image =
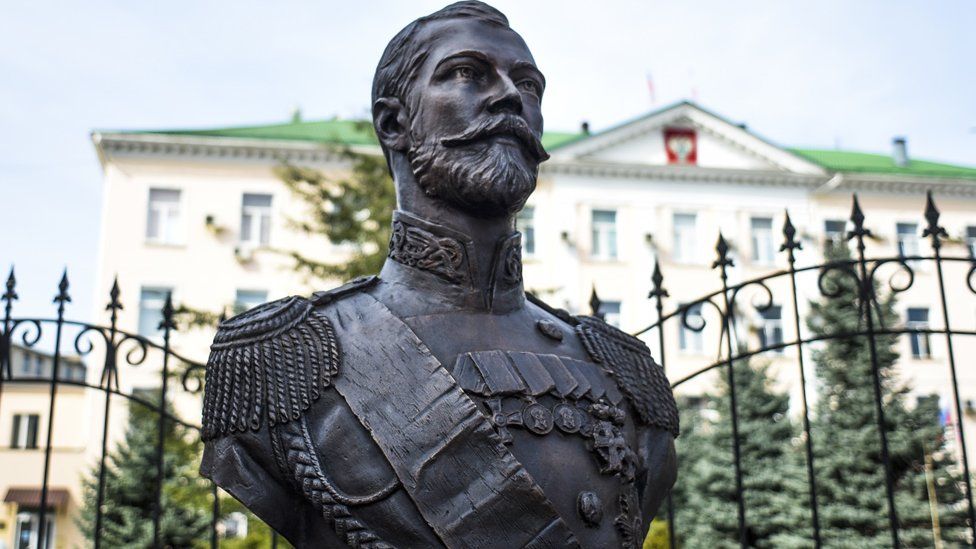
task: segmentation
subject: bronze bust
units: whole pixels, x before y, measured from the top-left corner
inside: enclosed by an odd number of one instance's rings
[[[540,104],[546,82],[523,41],[500,12],[481,2],[464,1],[412,22],[389,43],[376,70],[372,93],[374,126],[396,184],[398,200],[388,258],[379,276],[358,279],[331,291],[268,303],[222,323],[214,341],[206,378],[203,472],[298,547],[640,547],[650,522],[675,480],[674,438],[678,434],[677,413],[667,379],[642,342],[592,317],[574,317],[525,294],[522,283],[520,234],[514,230],[514,217],[534,189],[539,164],[548,157],[540,142],[543,126]]]

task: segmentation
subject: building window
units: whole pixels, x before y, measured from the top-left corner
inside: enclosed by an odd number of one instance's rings
[[[913,359],[921,359],[930,357],[929,333],[925,332],[914,332],[909,334]],[[929,312],[927,308],[907,308],[907,316],[906,329],[911,330],[927,330],[929,327]]]
[[[16,517],[16,526],[15,549],[35,549],[40,547],[40,512],[32,510],[26,510],[18,513]],[[54,537],[54,513],[50,512],[46,514],[46,539],[44,545],[46,547],[54,547],[53,543]]]
[[[616,259],[617,255],[616,218],[616,211],[612,210],[593,210],[591,214],[592,238],[592,256],[599,259]]]
[[[181,208],[181,191],[172,189],[162,189],[152,188],[149,192],[146,238],[148,242],[167,244],[175,244],[180,242]]]
[[[223,532],[223,537],[228,539],[239,538],[243,538],[247,537],[248,529],[248,522],[247,517],[244,513],[238,512],[232,512],[220,520],[220,525]]]
[[[618,301],[604,301],[600,303],[599,311],[605,322],[615,327],[620,327],[620,317],[621,303]]]
[[[12,434],[10,447],[14,449],[37,449],[37,437],[39,421],[39,414],[15,414],[13,417]]]
[[[976,226],[968,226],[966,229],[966,241],[970,256],[976,259]]]
[[[916,223],[896,223],[898,255],[902,257],[909,257],[919,255],[919,243],[917,225]]]
[[[752,260],[758,263],[769,264],[774,261],[775,248],[774,247],[772,225],[772,218],[766,217],[754,217],[750,219],[750,225],[752,245]]]
[[[698,303],[689,307],[686,315],[679,324],[679,350],[686,352],[691,352],[700,353],[703,349],[703,338],[702,329],[704,326],[704,320],[702,316],[702,304]],[[684,307],[683,304],[678,307]]]
[[[241,243],[253,246],[268,246],[270,239],[272,196],[267,194],[243,194],[240,237]]]
[[[673,247],[673,257],[675,261],[682,262],[691,262],[695,259],[696,253],[696,236],[697,232],[696,221],[696,214],[690,213],[675,213],[673,216],[673,234],[674,238]]]
[[[153,337],[163,335],[159,327],[163,319],[162,311],[167,295],[172,291],[171,288],[153,288],[143,287],[140,294],[139,317],[138,333],[145,337]]]
[[[259,290],[243,290],[237,289],[233,309],[235,315],[239,314],[267,302],[267,291]]]
[[[836,246],[841,244],[846,241],[846,221],[840,220],[825,220],[824,227],[825,245],[828,247]]]
[[[516,219],[516,228],[522,235],[522,247],[524,254],[531,256],[535,254],[534,208],[531,206],[526,206],[521,210]]]
[[[777,305],[773,305],[763,310],[759,311],[762,322],[759,331],[760,348],[766,349],[783,344],[782,306]],[[780,354],[783,352],[782,346],[771,351]]]

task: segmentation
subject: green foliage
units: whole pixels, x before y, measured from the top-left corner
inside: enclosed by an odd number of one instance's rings
[[[385,260],[392,222],[392,214],[396,201],[394,186],[383,157],[357,153],[350,150],[343,150],[341,156],[352,164],[349,173],[338,177],[330,176],[313,169],[287,165],[277,168],[276,173],[294,195],[307,205],[307,214],[301,219],[290,220],[292,227],[313,238],[324,238],[323,243],[347,245],[352,251],[350,259],[339,263],[322,262],[295,251],[282,251],[294,260],[296,270],[313,279],[347,279],[377,273]]]
[[[272,529],[261,521],[237,500],[232,498],[222,498],[220,502],[220,513],[222,518],[232,513],[237,512],[243,513],[247,518],[248,527],[246,536],[237,538],[227,538],[220,541],[220,549],[267,549],[272,547]],[[280,535],[277,540],[277,548],[286,549],[293,547]]]
[[[156,479],[158,416],[156,412],[132,401],[129,405],[129,423],[124,439],[106,458],[102,532],[102,547],[139,549],[152,546]],[[165,429],[164,476],[165,480],[162,491],[161,544],[165,547],[192,547],[208,539],[209,523],[209,489],[197,472],[201,445],[180,425],[168,420]],[[95,537],[98,472],[97,464],[83,480],[84,498],[79,526],[89,542]]]
[[[824,544],[828,547],[889,547],[891,542],[880,435],[878,429],[870,340],[866,335],[832,338],[813,353],[819,392],[813,431],[818,498]],[[900,538],[904,547],[929,547],[933,545],[932,520],[925,477],[925,454],[932,456],[932,473],[937,490],[942,538],[947,543],[964,543],[965,509],[961,504],[962,494],[952,453],[947,451],[939,419],[937,401],[924,401],[912,411],[907,406],[908,386],[900,382],[895,372],[897,335],[875,335],[875,353],[882,392],[892,474],[896,489],[896,507],[900,521]],[[824,287],[832,295],[812,304],[808,325],[813,335],[823,337],[866,330],[866,316],[859,306],[858,284],[852,270],[830,269],[824,273]],[[899,320],[892,295],[878,295],[870,311],[875,329],[896,326]],[[848,249],[842,245],[827,249],[827,259],[842,265],[851,258]]]
[[[768,367],[741,362],[735,364],[738,422],[744,495],[747,518],[747,536],[753,548],[809,547],[809,518],[804,491],[805,482],[799,453],[792,443],[796,430],[788,418],[789,395],[773,390]],[[729,386],[723,369],[718,394],[707,399],[716,416],[710,421],[703,418],[684,424],[680,450],[679,491],[675,493],[676,533],[683,548],[739,548],[738,517]]]
[[[669,549],[669,542],[668,525],[666,520],[655,519],[651,524],[647,536],[644,541],[643,545],[643,549]]]

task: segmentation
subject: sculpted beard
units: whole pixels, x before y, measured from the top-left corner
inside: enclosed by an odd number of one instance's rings
[[[448,137],[430,136],[426,139],[418,139],[417,132],[411,131],[411,145],[408,153],[411,169],[417,182],[428,196],[438,198],[472,214],[485,217],[509,215],[519,211],[535,188],[539,162],[549,158],[538,138],[523,119],[511,115],[484,119],[458,135]],[[497,135],[515,137],[522,146],[515,147],[489,139]]]

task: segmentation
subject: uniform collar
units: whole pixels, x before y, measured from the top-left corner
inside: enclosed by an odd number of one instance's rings
[[[479,285],[477,273],[482,266],[478,266],[472,238],[460,231],[418,217],[403,211],[393,213],[393,226],[388,257],[380,276],[384,281],[404,284],[414,290],[428,293],[453,308],[502,313],[523,307],[525,299],[522,278],[521,233],[515,232],[498,240],[490,265],[483,267],[490,269],[487,283]]]

